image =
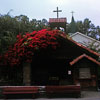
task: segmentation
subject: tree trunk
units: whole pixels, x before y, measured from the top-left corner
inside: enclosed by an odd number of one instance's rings
[[[24,63],[23,66],[23,82],[25,86],[30,86],[31,84],[31,77],[30,76],[31,72],[30,67],[31,69],[31,64],[29,63]]]

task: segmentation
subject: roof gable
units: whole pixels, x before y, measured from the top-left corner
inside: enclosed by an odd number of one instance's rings
[[[65,35],[65,37],[61,37],[60,39],[61,43],[59,48],[55,51],[57,52],[52,53],[52,56],[57,58],[58,60],[58,58],[61,59],[69,59],[71,61],[79,56],[83,54],[85,54],[97,60],[99,58],[100,54],[84,46],[79,43],[78,43],[70,38],[67,37],[67,39]]]
[[[84,57],[93,62],[97,64],[98,65],[100,65],[100,62],[99,62],[93,58],[85,54],[82,55],[78,57],[72,61],[70,63],[71,66],[78,62],[80,60],[84,58]]]

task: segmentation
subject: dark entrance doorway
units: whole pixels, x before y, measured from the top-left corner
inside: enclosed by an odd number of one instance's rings
[[[48,85],[58,85],[60,84],[60,80],[65,79],[66,81],[68,77],[67,76],[67,70],[68,64],[67,66],[66,60],[56,59],[44,58],[46,59],[42,58],[36,58],[38,59],[34,59],[33,63],[32,61],[31,72],[31,85],[37,85],[41,86]]]

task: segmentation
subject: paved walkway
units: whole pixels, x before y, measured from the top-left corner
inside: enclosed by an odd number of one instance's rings
[[[42,98],[30,99],[6,99],[9,100],[100,100],[100,92],[87,91],[83,91],[81,94],[81,98],[49,98],[51,99],[46,98]],[[5,99],[0,99],[0,100],[4,100]]]

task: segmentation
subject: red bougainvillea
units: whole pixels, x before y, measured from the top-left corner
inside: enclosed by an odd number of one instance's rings
[[[2,59],[3,64],[9,65],[8,64],[11,66],[18,65],[22,62],[24,61],[25,62],[31,62],[35,52],[40,50],[42,49],[46,49],[50,48],[52,49],[56,49],[60,44],[58,40],[59,37],[66,37],[63,32],[62,32],[58,30],[52,30],[52,31],[45,29],[38,31],[34,31],[31,33],[27,33],[24,35],[20,35],[22,34],[17,35],[17,40],[13,47],[10,47],[8,51],[8,53],[7,51],[3,57],[0,57],[0,59]]]

